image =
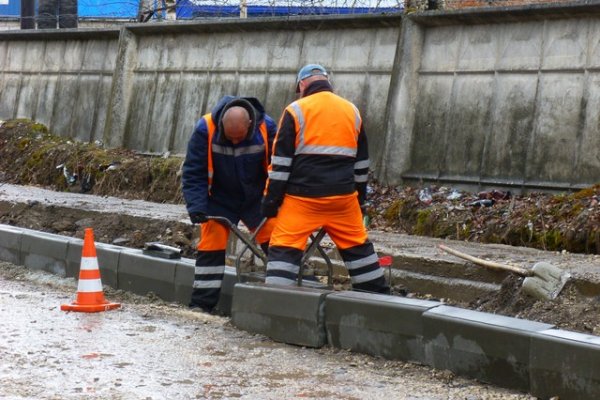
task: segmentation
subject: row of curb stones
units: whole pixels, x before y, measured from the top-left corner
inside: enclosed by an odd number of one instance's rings
[[[562,399],[600,399],[600,337],[557,329],[552,325],[447,306],[440,302],[354,292],[336,292],[315,288],[277,287],[262,285],[260,275],[244,274],[243,283],[238,283],[234,268],[227,267],[218,309],[222,314],[231,316],[234,325],[249,332],[266,335],[277,341],[309,347],[321,347],[328,344],[334,347],[391,359],[415,362],[507,388],[530,393],[539,398],[558,396]],[[103,284],[142,295],[153,292],[164,300],[187,304],[191,294],[194,271],[194,259],[169,260],[146,256],[139,250],[97,243],[97,253]],[[0,260],[36,270],[42,270],[64,277],[78,277],[83,240],[0,224]]]

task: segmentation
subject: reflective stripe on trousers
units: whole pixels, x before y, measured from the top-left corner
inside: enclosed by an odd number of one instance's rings
[[[353,288],[384,293],[389,291],[372,244],[368,239],[362,220],[362,215],[358,202],[356,194],[320,198],[308,198],[286,195],[278,213],[276,225],[272,233],[268,259],[266,284],[293,285],[297,277],[302,255],[310,234],[323,227],[338,248],[351,277]]]
[[[368,240],[364,244],[346,249],[340,249],[340,254],[348,270],[353,286],[377,280],[384,277],[383,270],[379,264],[379,260],[374,250],[372,243]]]
[[[215,251],[199,251],[196,261],[192,295],[190,306],[197,306],[209,308],[213,308],[218,303],[225,267],[225,250],[217,250]]]
[[[268,261],[265,282],[268,284],[287,286],[294,285],[296,282],[299,274],[300,264],[303,252],[294,248],[277,246],[275,247],[269,247]]]

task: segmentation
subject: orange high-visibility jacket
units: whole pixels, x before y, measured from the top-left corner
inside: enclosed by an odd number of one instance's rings
[[[285,193],[305,197],[321,197],[350,194],[358,189],[360,202],[364,201],[369,164],[367,141],[359,111],[351,102],[333,93],[328,81],[316,81],[311,84],[305,96],[289,105],[285,110],[279,124],[279,128],[275,141],[263,207],[279,207]]]

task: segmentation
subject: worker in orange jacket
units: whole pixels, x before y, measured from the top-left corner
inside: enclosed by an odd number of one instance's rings
[[[301,97],[286,108],[280,120],[273,151],[265,196],[262,201],[261,210],[264,217],[278,217],[271,236],[266,277],[266,284],[293,285],[297,278],[303,252],[310,234],[323,227],[336,245],[349,272],[353,289],[372,292],[389,293],[389,287],[386,282],[376,254],[363,224],[361,205],[365,203],[369,163],[367,141],[360,114],[355,105],[334,93],[325,68],[316,64],[308,64],[298,72],[296,90]]]

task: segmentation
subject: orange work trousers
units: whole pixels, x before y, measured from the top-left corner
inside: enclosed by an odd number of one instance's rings
[[[206,251],[225,250],[230,233],[228,228],[220,223],[213,220],[210,220],[200,225],[200,240],[198,244],[197,249],[201,251]],[[269,218],[261,228],[256,237],[256,242],[259,244],[268,243],[275,224],[276,218]]]
[[[315,198],[286,195],[277,215],[277,222],[271,235],[270,246],[290,247],[304,251],[310,234],[323,227],[336,246],[341,250],[364,244],[367,240],[368,236],[362,220],[362,213],[357,198],[358,194],[356,192],[352,194]]]

